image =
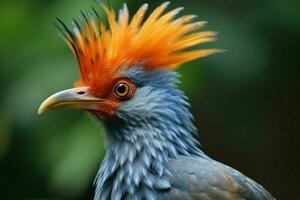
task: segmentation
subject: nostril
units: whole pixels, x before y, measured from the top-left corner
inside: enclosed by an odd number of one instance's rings
[[[83,91],[78,91],[77,94],[80,95],[84,95],[86,93]]]

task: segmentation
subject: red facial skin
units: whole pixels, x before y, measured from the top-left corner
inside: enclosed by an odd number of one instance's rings
[[[89,111],[93,113],[97,112],[101,114],[102,115],[110,116],[114,116],[122,103],[123,102],[128,100],[132,98],[134,95],[136,88],[135,86],[129,79],[125,78],[119,78],[111,84],[112,86],[107,89],[105,93],[102,93],[99,97],[99,92],[95,92],[92,90],[88,91],[92,94],[104,100],[104,101],[98,104],[98,109],[96,112],[95,110],[91,111]],[[124,96],[119,96],[115,91],[115,87],[120,84],[121,83],[128,85],[129,89],[128,93]]]

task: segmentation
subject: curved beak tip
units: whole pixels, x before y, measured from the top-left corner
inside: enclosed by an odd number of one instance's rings
[[[47,98],[39,107],[37,113],[39,115],[40,115],[48,109],[50,109],[53,104],[54,104],[56,99],[51,96],[52,97]]]
[[[37,113],[39,115],[40,115],[45,111],[42,106],[43,105],[41,105],[38,110]]]
[[[39,109],[38,108],[37,114],[40,115],[44,112],[43,111]]]

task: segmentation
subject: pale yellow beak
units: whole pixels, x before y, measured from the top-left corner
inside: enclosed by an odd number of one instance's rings
[[[41,114],[45,111],[51,109],[69,109],[90,110],[97,110],[98,106],[98,104],[102,102],[102,104],[104,100],[93,96],[89,94],[88,89],[90,88],[86,87],[77,87],[79,88],[74,88],[62,91],[59,92],[52,95],[45,100],[40,106],[38,110],[38,114],[40,115]]]

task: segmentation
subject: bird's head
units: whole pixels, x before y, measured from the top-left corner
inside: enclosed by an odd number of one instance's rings
[[[108,29],[99,18],[98,14],[93,8],[93,13],[81,14],[82,22],[72,21],[73,26],[72,31],[58,19],[59,24],[57,26],[62,36],[76,57],[79,65],[80,76],[79,81],[75,82],[74,88],[59,92],[51,96],[43,102],[39,109],[39,114],[48,109],[78,109],[88,111],[103,117],[129,116],[137,117],[143,113],[151,113],[155,109],[164,109],[160,107],[154,107],[164,102],[168,102],[170,97],[175,96],[167,89],[174,86],[176,81],[172,70],[181,64],[195,59],[219,52],[217,49],[184,50],[193,46],[214,40],[215,33],[208,31],[199,32],[198,29],[205,25],[204,21],[194,22],[195,15],[176,16],[182,8],[175,9],[163,14],[168,4],[167,2],[158,7],[145,19],[142,19],[148,7],[146,3],[130,18],[126,5],[120,10],[117,18],[114,11],[103,4],[102,9],[106,12],[108,21]]]

